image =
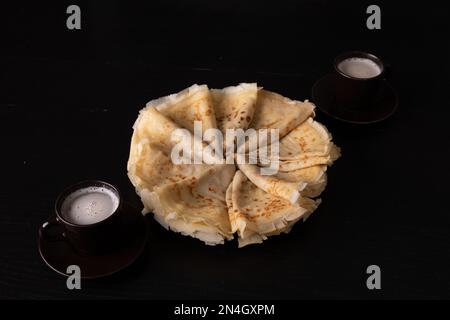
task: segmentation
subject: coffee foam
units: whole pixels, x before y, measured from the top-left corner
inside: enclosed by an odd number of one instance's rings
[[[68,195],[63,202],[61,208],[61,213],[64,219],[68,220],[69,222],[81,225],[87,225],[99,222],[109,217],[116,210],[119,205],[119,199],[115,192],[105,187],[97,187],[93,186],[90,187],[79,189]]]
[[[371,60],[367,58],[351,57],[346,59],[342,61],[338,64],[338,69],[345,74],[355,78],[359,78],[363,79],[372,78],[377,76],[381,73],[381,69],[378,64]]]

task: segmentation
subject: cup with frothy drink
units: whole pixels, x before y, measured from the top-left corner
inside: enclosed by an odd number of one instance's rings
[[[123,214],[121,197],[117,188],[110,184],[99,180],[90,180],[81,182],[71,186],[63,191],[56,200],[55,209],[55,214],[50,217],[49,221],[44,223],[39,230],[41,237],[43,237],[48,241],[67,241],[77,252],[89,254],[101,254],[115,249],[120,243],[121,239],[125,234],[121,227],[121,219]]]
[[[336,89],[336,101],[340,107],[349,110],[356,110],[367,107],[377,95],[381,87],[383,81],[387,76],[386,67],[382,60],[370,53],[358,51],[348,51],[336,57],[334,63],[334,69],[337,74]]]

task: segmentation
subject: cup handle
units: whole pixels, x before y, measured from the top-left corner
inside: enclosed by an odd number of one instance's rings
[[[57,218],[51,218],[50,220],[42,224],[42,225],[39,229],[39,236],[50,242],[65,241],[66,237],[64,232],[63,227],[60,223]]]

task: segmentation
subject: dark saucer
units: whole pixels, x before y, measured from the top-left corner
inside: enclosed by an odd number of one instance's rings
[[[76,251],[65,241],[59,241],[51,242],[46,240],[42,237],[39,237],[38,243],[40,255],[48,266],[55,271],[63,275],[68,276],[66,272],[69,265],[76,265],[80,267],[81,273],[81,278],[89,279],[107,276],[115,273],[127,267],[137,259],[145,248],[148,230],[147,222],[142,214],[137,210],[126,204],[126,211],[122,222],[123,228],[128,228],[130,236],[125,239],[120,247],[104,254],[98,255],[89,255],[81,254]]]
[[[379,92],[369,104],[356,110],[347,109],[343,106],[337,105],[335,95],[337,76],[336,74],[328,74],[315,83],[312,90],[312,97],[315,104],[322,112],[336,119],[346,122],[358,124],[366,124],[378,122],[386,119],[394,113],[398,105],[398,96],[390,85],[385,81],[382,82],[382,86]]]

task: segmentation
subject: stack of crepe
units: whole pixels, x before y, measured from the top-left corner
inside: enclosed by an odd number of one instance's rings
[[[326,170],[339,156],[339,149],[331,142],[332,137],[325,127],[314,120],[314,105],[307,101],[303,102],[291,100],[278,94],[257,87],[255,83],[244,83],[237,86],[220,89],[210,89],[205,85],[194,85],[176,94],[150,101],[141,111],[134,127],[128,163],[128,175],[144,205],[143,213],[153,212],[155,219],[166,228],[201,240],[210,245],[222,244],[237,234],[239,247],[255,243],[260,243],[269,236],[289,232],[294,224],[301,219],[305,220],[320,204],[319,196],[326,186]],[[176,129],[185,129],[188,139],[195,140],[194,134],[194,121],[201,121],[203,132],[210,128],[217,128],[225,135],[227,129],[254,129],[258,132],[267,129],[279,129],[279,157],[274,157],[270,140],[255,152],[260,155],[256,164],[229,163],[217,164],[174,164],[171,159],[172,148],[183,138],[173,133]],[[279,171],[271,175],[263,175],[261,169],[276,163]],[[248,143],[241,146],[249,154],[253,149]]]

